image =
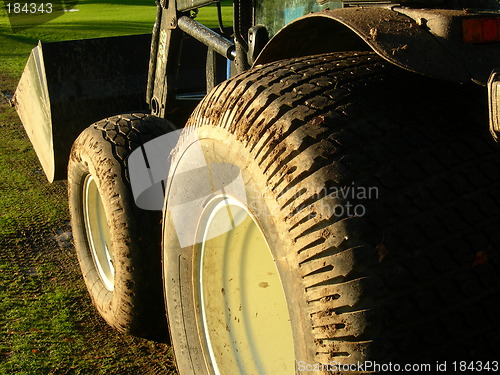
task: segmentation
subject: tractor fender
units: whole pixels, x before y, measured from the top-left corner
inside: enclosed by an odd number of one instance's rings
[[[373,50],[390,63],[407,70],[443,80],[455,82],[465,82],[471,80],[471,75],[462,62],[455,56],[429,32],[422,27],[413,19],[390,8],[368,7],[354,7],[322,11],[306,15],[290,23],[280,30],[269,42],[256,59],[254,65],[285,59],[323,53],[334,52],[364,50]]]

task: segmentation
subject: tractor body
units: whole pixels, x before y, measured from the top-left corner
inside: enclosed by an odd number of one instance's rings
[[[372,50],[394,65],[413,72],[443,80],[461,83],[471,80],[481,85],[486,85],[493,70],[497,68],[500,60],[498,11],[500,6],[496,1],[481,0],[467,3],[465,9],[462,1],[317,1],[313,0],[291,1],[234,1],[234,20],[220,20],[223,30],[212,30],[198,23],[194,15],[197,8],[221,3],[211,0],[161,0],[158,5],[152,36],[138,36],[67,42],[42,43],[34,49],[21,80],[15,98],[17,108],[49,180],[65,179],[69,151],[72,143],[87,124],[100,118],[129,110],[149,110],[156,116],[168,118],[181,128],[201,98],[220,82],[255,65],[286,59],[329,52]]]

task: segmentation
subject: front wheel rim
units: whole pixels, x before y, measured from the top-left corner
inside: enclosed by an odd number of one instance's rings
[[[106,216],[100,193],[94,178],[89,173],[84,180],[83,193],[83,202],[84,222],[89,246],[92,257],[100,278],[108,291],[114,291],[114,270],[109,228],[107,224]]]
[[[283,285],[272,253],[262,231],[257,222],[244,205],[235,199],[220,196],[215,198],[205,207],[198,229],[198,234],[201,238],[195,265],[195,277],[197,288],[198,323],[207,359],[214,374],[293,374],[295,369],[295,360],[292,329]]]

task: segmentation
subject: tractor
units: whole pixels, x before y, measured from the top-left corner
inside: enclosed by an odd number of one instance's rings
[[[498,370],[500,297],[500,197],[500,154],[496,140],[500,132],[500,49],[500,0],[336,0],[233,0],[233,19],[223,17],[221,0],[158,0],[152,35],[145,35],[40,44],[33,49],[13,100],[49,181],[67,179],[74,243],[84,279],[95,307],[107,322],[122,332],[171,342],[179,374],[224,374],[369,373]],[[216,7],[219,27],[210,28],[197,21],[198,10],[208,6]]]

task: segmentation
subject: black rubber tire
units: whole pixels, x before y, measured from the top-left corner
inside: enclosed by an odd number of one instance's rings
[[[500,153],[489,135],[485,90],[472,84],[460,86],[436,81],[397,69],[371,53],[351,52],[309,57],[260,66],[221,84],[203,100],[189,121],[172,162],[164,220],[164,275],[170,330],[180,374],[209,374],[198,332],[193,298],[192,273],[196,245],[181,248],[170,213],[170,206],[193,198],[200,183],[195,174],[179,190],[175,183],[184,177],[175,172],[196,136],[204,153],[209,170],[212,162],[238,165],[247,184],[247,195],[260,205],[252,212],[262,224],[280,269],[295,335],[296,366],[308,364],[354,363],[370,360],[383,364],[430,363],[435,371],[436,361],[499,358],[499,299],[500,281],[498,269]],[[349,188],[373,188],[371,196],[341,194]],[[326,366],[316,373],[336,373],[335,368]],[[346,211],[361,205],[355,215]],[[386,366],[379,372],[390,373]]]
[[[168,338],[161,277],[161,212],[142,210],[135,205],[127,169],[127,158],[134,149],[154,138],[165,134],[174,129],[170,123],[157,117],[138,113],[110,117],[95,123],[81,133],[72,147],[68,169],[68,188],[72,230],[77,254],[84,280],[94,305],[108,324],[120,331],[142,337],[163,340]],[[113,257],[114,277],[114,287],[112,291],[107,289],[98,271],[89,246],[83,210],[83,187],[85,179],[89,175],[94,178],[102,201],[110,234]]]

